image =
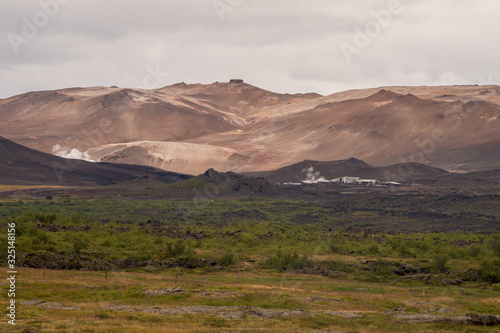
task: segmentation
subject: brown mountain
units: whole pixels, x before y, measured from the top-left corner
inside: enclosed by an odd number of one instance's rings
[[[212,167],[220,171],[252,172],[276,169],[305,160],[342,160],[354,157],[373,165],[387,165],[403,163],[422,163],[452,171],[473,171],[500,168],[500,86],[389,87],[346,91],[326,96],[314,94],[277,94],[243,83],[216,83],[208,85],[181,83],[154,90],[109,88],[105,87],[63,89],[56,91],[33,92],[0,100],[0,133],[6,138],[35,149],[66,156],[74,149],[77,155],[86,152],[91,159],[104,162],[142,164],[177,172],[199,174]]]

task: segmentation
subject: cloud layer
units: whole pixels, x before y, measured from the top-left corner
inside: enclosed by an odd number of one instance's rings
[[[302,1],[294,0],[208,0],[151,0],[142,2],[126,0],[42,0],[38,1],[3,1],[0,6],[3,17],[0,23],[0,98],[33,90],[43,90],[77,86],[114,85],[125,87],[158,87],[183,81],[189,83],[223,81],[239,77],[249,83],[278,92],[317,92],[325,94],[347,89],[388,85],[476,84],[497,83],[500,73],[497,61],[500,55],[500,45],[497,31],[500,3],[493,1],[442,0],[438,2],[429,0],[347,1],[325,0]],[[401,7],[387,22],[375,19],[392,7]],[[343,43],[354,46],[357,50],[347,60],[342,48]],[[368,42],[359,44],[360,34],[368,35]],[[150,71],[162,73],[155,76]]]

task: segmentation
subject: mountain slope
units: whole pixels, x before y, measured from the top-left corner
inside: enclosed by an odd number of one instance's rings
[[[218,170],[234,170],[239,168],[247,162],[251,157],[239,154],[236,150],[228,148],[199,144],[176,142],[144,141],[140,142],[133,142],[104,145],[94,148],[89,149],[89,152],[92,157],[103,162],[118,163],[141,164],[147,165],[167,170],[182,170],[182,172],[190,174],[199,174],[203,170],[214,168]]]
[[[238,133],[229,132],[197,138],[188,141],[196,143],[205,143],[233,148],[242,154],[253,157],[238,171],[251,171],[273,169],[307,159],[324,160],[333,160],[346,159],[352,156],[376,165],[383,165],[407,162],[415,162],[424,163],[453,170],[471,170],[500,167],[500,146],[491,143],[500,139],[500,105],[481,101],[467,102],[446,102],[419,98],[413,95],[402,95],[382,90],[366,98],[321,104],[311,109],[261,121],[240,128]],[[463,159],[468,147],[477,146],[491,146],[489,153],[477,149],[474,158]]]
[[[243,83],[216,83],[207,85],[179,83],[156,90],[122,89],[115,87],[74,88],[55,91],[33,92],[0,100],[0,133],[9,139],[34,149],[63,156],[74,148],[81,154],[87,152],[93,160],[117,163],[129,163],[153,166],[176,172],[199,174],[212,167],[220,171],[252,172],[276,169],[305,160],[332,161],[355,157],[373,165],[386,165],[411,162],[425,164],[453,171],[475,171],[500,168],[500,86],[486,86],[393,87],[352,90],[325,96],[314,94],[278,94]],[[52,150],[58,144],[62,149]]]
[[[1,137],[0,138],[0,185],[25,185],[29,184],[58,185],[107,185],[131,180],[145,176],[164,183],[170,183],[191,178],[191,176],[169,172],[149,167],[133,165],[124,165],[104,163],[93,163],[80,160],[74,160],[62,158],[27,148]]]
[[[178,84],[156,90],[132,89],[122,89],[114,87],[73,88],[54,91],[31,92],[5,99],[0,101],[0,130],[3,136],[34,149],[50,153],[54,145],[58,144],[63,147],[76,148],[81,151],[105,144],[139,141],[163,141],[180,142],[193,138],[210,134],[231,131],[259,116],[251,110],[260,110],[265,106],[270,107],[274,104],[287,103],[319,97],[315,94],[305,95],[288,95],[272,93],[246,84],[215,83],[210,85],[194,85]]]

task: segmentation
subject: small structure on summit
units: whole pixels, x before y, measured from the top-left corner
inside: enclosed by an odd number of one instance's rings
[[[230,79],[229,83],[243,83],[245,82],[241,79]]]

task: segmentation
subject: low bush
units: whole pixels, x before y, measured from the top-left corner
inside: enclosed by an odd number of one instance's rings
[[[436,254],[433,259],[431,266],[431,272],[436,273],[446,273],[448,270],[447,264],[449,260],[449,258],[447,254]]]
[[[216,263],[217,265],[225,267],[230,266],[236,263],[236,259],[232,252],[228,252],[216,259]]]
[[[349,273],[354,272],[355,269],[347,262],[341,259],[337,260],[326,260],[322,262],[325,264],[326,268],[332,271],[337,271]]]
[[[480,267],[479,272],[480,279],[485,282],[496,283],[500,283],[500,258],[492,258],[494,259],[487,260],[483,260]]]
[[[276,255],[269,258],[263,266],[267,268],[277,269],[281,271],[291,270],[295,270],[314,267],[314,261],[308,257],[304,256],[300,257],[296,252],[292,253],[282,253],[280,250]]]

